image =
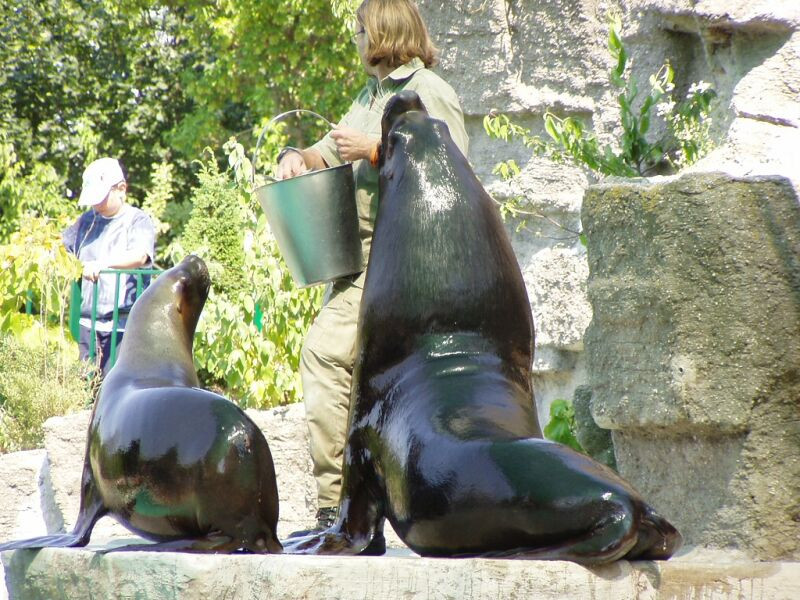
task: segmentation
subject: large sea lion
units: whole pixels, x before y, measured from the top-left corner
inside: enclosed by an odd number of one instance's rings
[[[655,513],[632,487],[609,468],[565,446],[541,439],[531,388],[533,328],[526,287],[496,207],[453,142],[444,122],[430,118],[414,92],[403,92],[388,102],[382,121],[380,202],[362,301],[343,476],[343,491],[337,523],[326,532],[286,542],[286,553],[353,554],[363,551],[387,518],[404,542],[419,554],[433,556],[491,555],[570,560],[586,564],[607,562],[622,558],[667,559],[681,543],[680,534]]]
[[[238,406],[216,394],[200,388],[192,357],[193,334],[211,285],[205,263],[191,255],[175,267],[161,274],[135,303],[130,314],[118,361],[103,382],[91,419],[82,478],[80,512],[72,533],[51,535],[3,544],[0,549],[86,546],[96,520],[109,513],[134,533],[158,542],[140,548],[224,552],[242,548],[254,552],[282,552],[275,534],[278,517],[278,498],[272,455],[261,431]]]

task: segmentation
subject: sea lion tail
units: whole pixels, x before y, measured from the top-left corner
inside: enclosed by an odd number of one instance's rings
[[[651,506],[646,506],[638,531],[638,537],[637,542],[624,558],[631,560],[637,559],[644,560],[664,560],[669,558],[682,546],[683,538],[677,529],[669,522],[654,511]]]

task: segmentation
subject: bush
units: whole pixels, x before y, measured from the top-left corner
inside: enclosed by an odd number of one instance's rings
[[[25,221],[20,230],[13,233],[7,243],[0,243],[0,332],[11,332],[21,337],[27,330],[45,327],[49,323],[63,323],[67,307],[66,299],[71,282],[81,277],[82,267],[77,258],[67,252],[62,243],[59,225],[45,218],[32,218]],[[22,313],[26,298],[32,299],[37,311],[38,319]]]
[[[50,330],[46,336],[36,336],[31,340],[22,341],[9,334],[0,334],[0,453],[13,452],[41,447],[43,442],[43,423],[50,417],[74,412],[90,405],[93,397],[93,389],[88,376],[89,365],[79,360],[75,345],[59,339],[62,334],[57,330]]]
[[[245,408],[262,408],[295,402],[300,399],[301,389],[298,372],[300,352],[305,333],[321,302],[322,288],[298,289],[293,282],[264,216],[250,194],[252,168],[240,144],[228,143],[225,149],[229,152],[230,172],[220,172],[212,158],[201,167],[200,187],[194,196],[203,204],[196,203],[189,228],[171,249],[172,258],[177,263],[190,248],[207,261],[212,281],[212,290],[200,319],[194,345],[194,356],[202,386],[216,389]]]
[[[0,243],[4,243],[26,222],[35,217],[47,217],[62,227],[79,213],[77,203],[63,195],[63,178],[58,175],[53,167],[44,163],[37,162],[29,168],[18,158],[15,147],[7,139],[6,133],[0,130],[0,216]]]
[[[212,285],[217,292],[233,298],[247,288],[244,269],[244,231],[247,224],[243,205],[246,201],[243,196],[243,192],[225,173],[221,173],[213,156],[209,150],[209,160],[200,163],[200,170],[198,174],[200,186],[193,192],[191,216],[179,240],[179,246],[185,252],[195,253],[205,259],[212,274]]]

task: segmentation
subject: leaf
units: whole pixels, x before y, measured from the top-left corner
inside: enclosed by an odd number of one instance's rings
[[[556,399],[551,403],[550,412],[551,419],[549,423],[544,427],[543,432],[546,438],[569,446],[578,452],[584,452],[574,433],[575,426],[574,419],[574,413],[571,403],[563,399]]]
[[[641,116],[645,116],[650,110],[655,100],[652,96],[648,96],[643,103],[641,107],[639,112]]]
[[[558,141],[560,140],[560,131],[555,118],[549,114],[545,114],[545,129],[548,134],[553,140]]]
[[[642,115],[639,121],[639,128],[638,128],[640,135],[644,135],[648,131],[650,122],[649,114],[646,113]]]
[[[625,94],[619,94],[617,97],[618,102],[623,111],[630,112],[630,104]]]

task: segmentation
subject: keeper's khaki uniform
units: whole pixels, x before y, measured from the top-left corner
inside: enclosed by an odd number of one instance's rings
[[[350,401],[351,376],[354,364],[357,322],[366,271],[359,275],[337,280],[328,287],[324,305],[308,332],[301,354],[300,368],[314,470],[318,488],[318,508],[337,507],[339,502],[343,454]],[[425,68],[421,60],[416,58],[396,69],[380,82],[374,76],[359,94],[339,124],[356,129],[371,137],[380,138],[382,113],[388,100],[401,89],[413,90],[418,94],[430,115],[446,122],[453,140],[466,156],[469,145],[461,108],[454,90],[437,75]],[[378,171],[364,159],[353,163],[363,263],[366,268],[378,202]],[[334,141],[327,135],[312,147],[318,150],[329,167],[343,164]]]

